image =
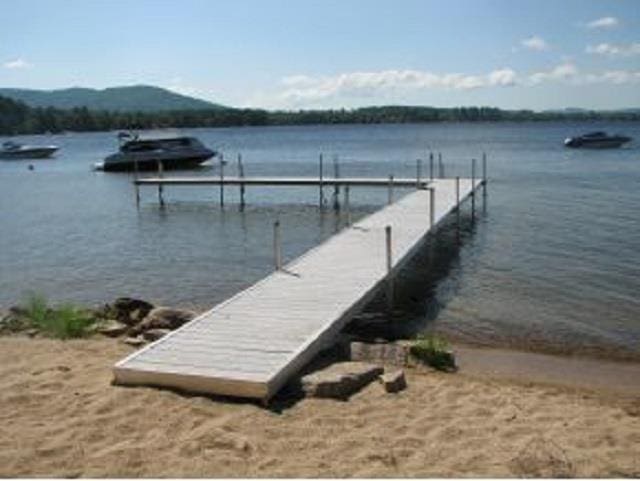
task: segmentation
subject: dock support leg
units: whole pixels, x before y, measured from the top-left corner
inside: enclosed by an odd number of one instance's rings
[[[487,164],[486,153],[483,152],[482,157],[482,169],[483,189],[483,196],[486,196],[487,192]]]
[[[323,180],[323,155],[324,154],[320,153],[319,158],[319,206],[320,210],[323,210],[324,206]]]
[[[244,211],[245,207],[245,185],[243,181],[240,185],[240,212]],[[242,157],[240,153],[238,155],[238,171],[240,179],[244,179],[244,169],[242,161]]]
[[[220,204],[221,208],[224,208],[224,167],[225,163],[224,158],[222,153],[220,156],[220,192],[219,190],[220,196]]]
[[[472,159],[471,186],[471,191],[472,213],[472,221],[475,217],[475,203],[476,193],[475,188],[476,166],[476,159],[474,158]]]
[[[164,208],[165,207],[165,203],[163,195],[163,186],[164,185],[160,184],[158,186],[158,196],[160,207]]]
[[[417,159],[416,162],[416,188],[418,189],[420,188],[422,173],[422,159]]]
[[[433,152],[430,152],[429,156],[430,172],[430,180],[433,180],[434,178],[434,157]]]
[[[345,185],[344,194],[344,207],[346,211],[346,222],[347,226],[350,226],[352,222],[351,216],[350,199],[350,187],[349,185]]]
[[[392,275],[392,229],[390,225],[385,226],[386,259],[387,276],[386,283],[386,292],[387,310],[390,315],[393,311],[394,291],[394,283]]]
[[[278,219],[274,224],[274,266],[276,271],[281,270],[282,266],[281,241],[280,225],[280,221]]]
[[[444,169],[443,165],[442,156],[441,152],[438,152],[438,160],[439,174],[439,178],[443,178],[444,174]]]
[[[461,220],[460,207],[460,178],[458,175],[456,178],[455,192],[456,190],[456,235],[458,243],[460,243]]]
[[[389,205],[392,204],[393,200],[393,192],[394,176],[392,175],[389,176],[388,189],[388,203]]]
[[[339,192],[339,185],[337,181],[339,177],[339,164],[338,157],[336,154],[333,158],[334,172],[334,179],[335,179],[333,199],[333,208],[337,213],[340,209]]]
[[[136,207],[139,208],[140,204],[140,190],[139,185],[137,182],[137,180],[134,181],[135,195],[136,203]]]

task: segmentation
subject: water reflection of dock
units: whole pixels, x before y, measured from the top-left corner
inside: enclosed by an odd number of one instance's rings
[[[280,225],[274,224],[274,273],[205,313],[176,331],[120,361],[114,368],[115,380],[118,384],[163,386],[190,391],[255,398],[267,401],[293,376],[379,291],[383,290],[390,305],[394,298],[393,279],[421,246],[424,239],[435,232],[439,223],[470,196],[474,205],[477,188],[487,184],[483,174],[483,179],[393,179],[390,186],[390,179],[323,179],[323,186],[387,186],[390,190],[389,205],[354,224],[349,223],[345,229],[293,261],[283,264],[280,252]],[[296,178],[235,178],[157,178],[136,180],[142,185],[181,185],[190,184],[249,185],[318,185],[318,179]],[[393,189],[397,186],[413,186],[415,190],[392,202]]]

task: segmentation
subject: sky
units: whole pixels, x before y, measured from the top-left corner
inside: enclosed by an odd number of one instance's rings
[[[345,108],[374,105],[486,106],[538,110],[568,108],[612,109],[640,107],[640,0],[153,0],[2,0],[3,21],[0,33],[0,87],[55,89],[76,86],[98,88],[139,84],[155,85],[229,106],[280,109]]]

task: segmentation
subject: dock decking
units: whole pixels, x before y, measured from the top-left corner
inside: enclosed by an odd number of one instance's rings
[[[459,179],[459,196],[456,196],[456,179],[435,179],[427,182],[430,189],[417,189],[335,235],[270,275],[161,339],[132,354],[115,365],[114,374],[116,384],[163,386],[197,392],[254,398],[268,400],[323,347],[324,343],[341,329],[410,258],[420,245],[423,237],[463,200],[483,184],[483,180]],[[386,227],[391,226],[391,263],[386,260]],[[430,205],[432,198],[434,206],[432,215]]]

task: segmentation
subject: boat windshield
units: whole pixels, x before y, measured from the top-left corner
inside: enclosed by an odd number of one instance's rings
[[[588,138],[593,138],[606,137],[607,135],[605,132],[601,131],[595,131],[597,132],[593,132],[583,135],[583,137]]]
[[[125,143],[121,148],[122,151],[127,152],[142,152],[160,150],[166,150],[191,146],[191,140],[185,137],[185,138],[164,139],[150,140],[133,140]]]

